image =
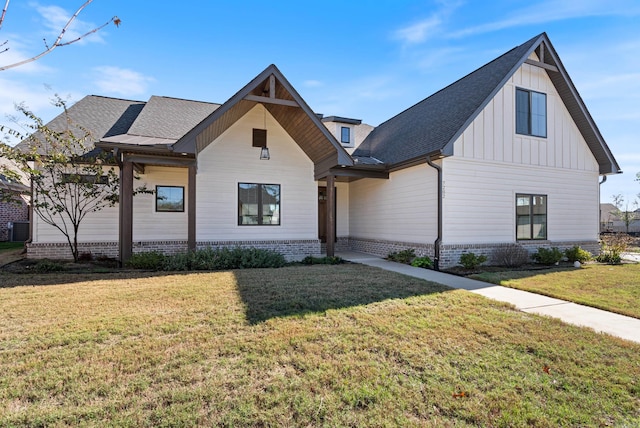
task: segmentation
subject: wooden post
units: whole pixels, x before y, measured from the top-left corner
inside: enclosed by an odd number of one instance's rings
[[[120,183],[119,206],[120,210],[119,227],[119,258],[122,266],[132,256],[133,226],[133,163],[129,161],[124,157],[120,173]]]
[[[191,252],[196,250],[196,165],[192,165],[188,167],[188,248]]]
[[[335,254],[335,238],[336,240],[335,231],[335,214],[336,210],[335,203],[336,205],[335,190],[335,176],[330,175],[326,177],[327,200],[326,205],[327,209],[327,213],[326,217],[327,221],[326,238],[326,255],[332,258]]]

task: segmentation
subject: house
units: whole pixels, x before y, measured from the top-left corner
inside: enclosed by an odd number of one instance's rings
[[[600,233],[619,233],[640,234],[640,208],[633,211],[624,212],[619,210],[614,204],[608,203],[600,204],[600,220],[601,218],[600,229]],[[625,216],[628,221],[628,229],[625,220]]]
[[[274,64],[268,67],[222,105],[153,96],[147,103],[90,96],[68,109],[74,120],[97,127],[95,147],[113,153],[121,174],[119,206],[93,214],[79,232],[84,251],[127,259],[134,252],[156,249],[171,253],[204,247],[249,246],[278,250],[290,259],[349,249],[385,256],[390,252],[410,248],[435,259],[441,268],[457,264],[461,253],[471,251],[489,255],[497,248],[517,243],[532,251],[539,247],[579,245],[596,253],[599,246],[599,176],[620,173],[618,165],[561,62],[547,35],[543,32],[374,128],[351,118],[317,115]],[[65,250],[63,239],[48,226],[35,220],[29,252],[30,257],[60,256]],[[144,183],[156,193],[133,196],[134,181]]]
[[[6,159],[0,157],[0,242],[5,241],[25,241],[29,236],[29,200],[30,188],[15,177],[12,177],[5,173],[4,169],[7,168],[15,172],[15,167]],[[22,181],[29,182],[26,179]]]

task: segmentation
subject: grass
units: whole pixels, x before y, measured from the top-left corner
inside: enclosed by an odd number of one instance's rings
[[[543,271],[521,271],[487,272],[469,276],[474,279],[546,295],[618,313],[640,319],[640,264],[605,265],[601,264],[588,264],[579,269],[568,268],[551,269]]]
[[[1,242],[0,243],[0,252],[7,250],[21,249],[25,246],[23,242],[13,242],[3,241]]]
[[[391,426],[476,427],[637,426],[640,422],[640,345],[526,313],[470,293],[363,266],[346,264],[212,273],[161,274],[153,273],[1,275],[0,297],[0,426]]]

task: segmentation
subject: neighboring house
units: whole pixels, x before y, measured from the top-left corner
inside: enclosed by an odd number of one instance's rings
[[[120,164],[120,205],[94,214],[81,226],[80,237],[84,251],[127,259],[134,252],[156,249],[168,252],[207,247],[246,246],[275,249],[290,259],[322,254],[325,243],[327,255],[338,249],[351,249],[386,256],[389,252],[408,248],[437,259],[440,268],[457,264],[461,253],[468,251],[490,255],[493,250],[516,242],[533,251],[537,247],[580,245],[597,253],[599,229],[599,176],[620,173],[619,167],[546,35],[542,33],[374,128],[350,118],[317,116],[275,66],[268,67],[222,105],[153,96],[147,103],[88,96],[68,110],[77,122],[86,117],[98,129],[96,147],[113,152]],[[60,256],[65,240],[50,227],[36,220],[29,250],[30,257]],[[135,174],[156,194],[133,196]]]
[[[628,231],[627,226],[621,217],[621,212],[614,204],[608,203],[602,203],[600,206],[600,217],[601,221],[600,228],[601,233],[606,232],[638,234],[640,233],[640,209],[628,212],[630,221]]]
[[[8,177],[2,173],[2,168],[11,168],[11,164],[4,158],[0,160],[0,242],[16,240],[22,241],[27,239],[29,235],[29,203],[30,187],[21,182]]]

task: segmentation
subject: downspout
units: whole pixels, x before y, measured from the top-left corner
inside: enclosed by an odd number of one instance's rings
[[[601,185],[605,183],[607,180],[607,175],[603,175],[602,177],[602,181],[599,182],[598,204],[598,221],[598,236],[600,236],[602,225],[602,212],[600,206],[601,189]]]
[[[443,213],[442,194],[442,167],[439,166],[432,162],[430,156],[428,155],[427,160],[428,165],[433,168],[437,171],[437,223],[438,221],[437,230],[437,237],[434,243],[434,269],[439,272],[440,250],[440,245],[442,241],[443,218],[442,211]]]

